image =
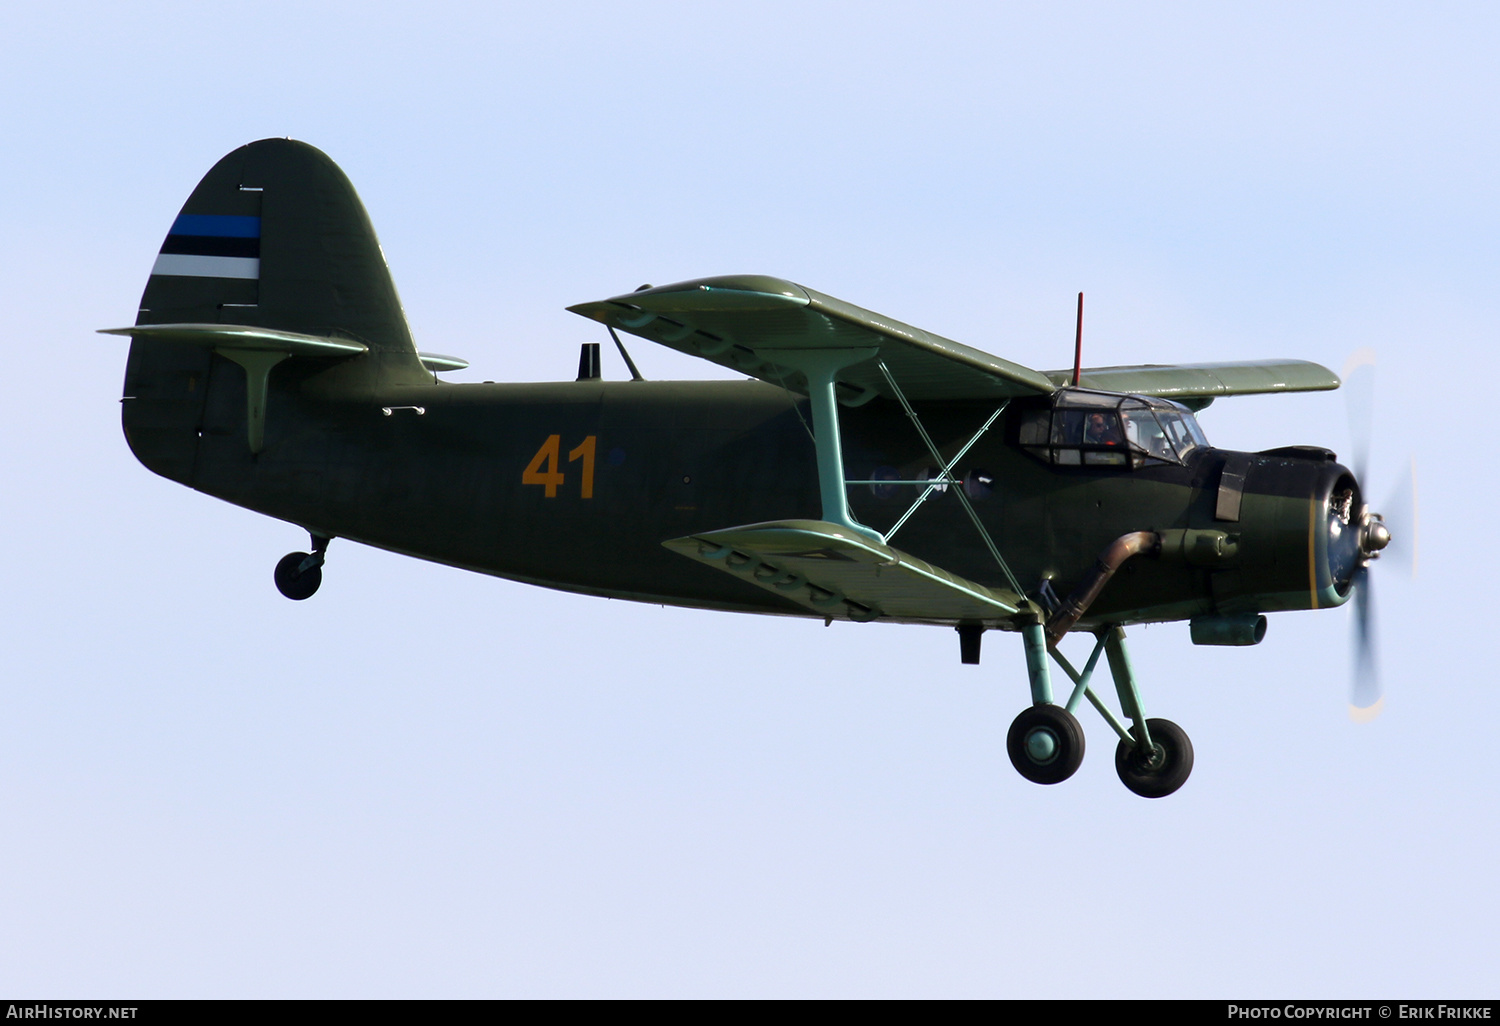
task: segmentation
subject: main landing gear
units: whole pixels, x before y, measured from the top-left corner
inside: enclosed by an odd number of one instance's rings
[[[1052,784],[1068,779],[1080,767],[1085,751],[1085,741],[1081,724],[1066,708],[1055,705],[1037,705],[1024,710],[1013,722],[1007,736],[1007,750],[1013,764],[1023,777],[1035,783]]]
[[[309,598],[317,591],[321,583],[321,567],[324,563],[325,553],[331,538],[311,534],[311,553],[297,552],[289,553],[278,562],[274,571],[274,579],[277,589],[288,599],[299,601]]]
[[[1186,781],[1193,767],[1193,748],[1185,731],[1170,720],[1153,718],[1145,722],[1151,740],[1149,753],[1145,753],[1132,742],[1122,739],[1117,746],[1115,760],[1117,773],[1126,786],[1136,794],[1149,798],[1163,797],[1177,791]]]
[[[1038,784],[1056,784],[1071,777],[1081,764],[1085,749],[1084,734],[1074,712],[1086,697],[1120,737],[1115,759],[1117,773],[1127,788],[1141,797],[1158,798],[1174,793],[1187,781],[1193,767],[1193,749],[1187,734],[1170,720],[1144,718],[1140,697],[1125,646],[1123,629],[1117,626],[1101,629],[1094,649],[1081,674],[1055,648],[1048,650],[1042,626],[1038,624],[1022,628],[1034,704],[1016,717],[1007,735],[1007,751],[1014,766],[1023,777]],[[1132,722],[1130,728],[1121,722],[1088,686],[1100,655],[1106,654],[1124,715]],[[1048,652],[1075,684],[1065,704],[1054,704],[1047,662]]]

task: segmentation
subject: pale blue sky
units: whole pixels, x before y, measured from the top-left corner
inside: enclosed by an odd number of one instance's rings
[[[1488,375],[1500,323],[1497,185],[1500,17],[1489,4],[592,4],[57,4],[0,15],[0,269],[10,354],[0,467],[11,556],[0,608],[0,992],[89,996],[845,995],[1494,997],[1500,905],[1494,871],[1500,711],[1488,649],[1490,529],[1497,497],[1471,386]],[[1366,728],[1345,718],[1349,611],[1276,615],[1258,649],[1193,648],[1183,624],[1132,632],[1149,710],[1184,725],[1198,750],[1193,780],[1174,798],[1148,803],[1123,790],[1103,723],[1085,717],[1091,748],[1076,778],[1052,789],[1022,782],[1004,756],[1004,731],[1027,697],[1020,646],[992,636],[981,668],[960,667],[952,632],[737,617],[567,596],[336,543],[317,598],[293,605],[271,587],[274,561],[307,541],[297,530],[156,479],[129,456],[117,420],[125,346],[92,330],[129,323],[161,237],[196,180],[228,149],[273,134],[308,140],[344,166],[373,216],[421,346],[472,360],[461,380],[567,379],[595,329],[562,308],[640,285],[733,271],[778,274],[1034,367],[1069,363],[1074,293],[1089,293],[1089,363],[1303,357],[1337,368],[1359,346],[1380,351],[1375,497],[1418,454],[1423,528],[1420,577],[1380,576],[1388,710]],[[1341,396],[1222,401],[1201,418],[1216,445],[1349,444]],[[634,357],[649,377],[713,377],[715,368],[637,342]]]

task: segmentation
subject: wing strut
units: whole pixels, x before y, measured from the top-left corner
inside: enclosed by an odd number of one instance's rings
[[[1037,699],[1050,701],[1045,635],[1035,612],[953,474],[953,466],[997,420],[1006,407],[1002,403],[955,459],[943,459],[882,356],[879,345],[824,346],[799,348],[756,348],[753,353],[779,380],[787,370],[801,377],[811,404],[822,516],[819,521],[783,521],[755,524],[664,541],[666,547],[714,568],[733,573],[820,616],[864,622],[884,617],[903,622],[1001,626],[1024,608],[1033,623],[1026,625],[1029,669]],[[931,481],[911,482],[926,486],[925,497],[935,485],[951,484],[1014,591],[977,584],[892,548],[878,531],[856,522],[850,512],[840,439],[837,380],[848,386],[849,369],[862,365],[865,378],[872,378],[872,361],[908,414],[942,472]],[[874,397],[876,390],[862,386],[856,402]]]
[[[631,373],[632,381],[645,381],[620,339],[613,326],[606,324],[607,329],[616,347]]]
[[[880,353],[878,347],[843,347],[824,349],[760,350],[760,355],[800,372],[805,376],[812,407],[814,438],[822,506],[822,520],[851,529],[882,544],[886,541],[878,531],[855,522],[849,509],[843,464],[835,388],[835,378],[840,370],[875,357]]]
[[[951,483],[957,486],[957,482],[951,471],[969,450],[988,430],[1010,403],[1007,398],[950,461],[939,461],[942,465],[942,472],[927,482],[923,491],[904,514],[896,522],[886,534],[887,540],[893,537],[904,524],[931,495],[938,487]],[[889,483],[880,481],[850,482],[877,485]]]
[[[954,485],[954,492],[1014,591],[1023,597],[1026,593],[1017,580],[973,508],[961,484],[951,477],[951,462],[943,460],[925,427],[882,359],[877,366],[938,465],[945,468],[944,474]]]

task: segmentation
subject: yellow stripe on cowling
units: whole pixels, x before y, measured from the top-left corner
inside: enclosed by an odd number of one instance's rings
[[[1310,501],[1309,511],[1308,560],[1310,596],[1310,608],[1315,610],[1319,608],[1316,555],[1316,539],[1317,515],[1319,504],[1315,495]]]

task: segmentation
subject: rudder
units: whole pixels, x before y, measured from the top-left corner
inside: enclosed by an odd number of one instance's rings
[[[268,139],[242,146],[216,163],[189,197],[165,241],[143,295],[137,324],[192,323],[238,323],[321,336],[345,337],[362,342],[373,351],[417,353],[373,227],[351,183],[332,160],[312,146],[292,140]]]
[[[348,362],[346,376],[351,385],[433,380],[421,364],[385,260],[366,211],[348,178],[324,153],[302,142],[269,138],[240,147],[217,162],[190,195],[164,241],[143,294],[135,325],[241,325],[360,343],[368,352]],[[189,484],[208,383],[228,378],[214,372],[214,349],[140,336],[133,340],[125,384],[124,428],[134,453],[153,471]]]

